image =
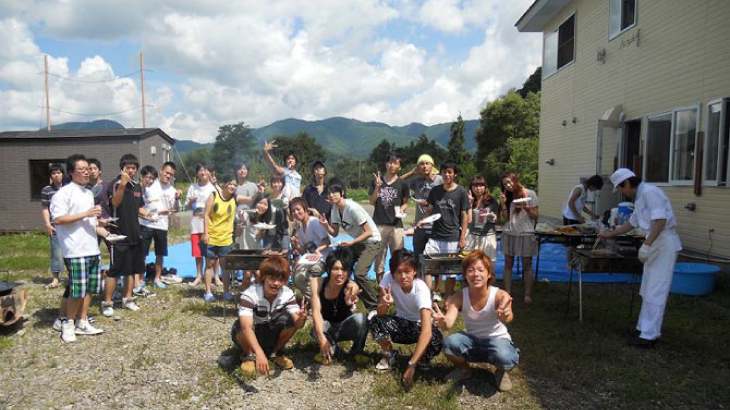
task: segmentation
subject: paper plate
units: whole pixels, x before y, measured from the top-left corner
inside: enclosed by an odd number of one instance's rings
[[[127,238],[128,237],[124,235],[120,235],[110,234],[106,237],[106,240],[113,243],[114,242],[120,241]]]
[[[301,256],[298,260],[298,265],[303,266],[310,266],[315,264],[320,261],[319,257],[316,259],[308,259],[308,257],[313,255],[317,256],[313,254],[306,254]]]
[[[275,228],[277,226],[275,224],[257,223],[258,224],[254,224],[253,226],[255,229],[266,230]]]
[[[425,224],[432,223],[440,219],[441,218],[441,214],[434,214],[422,219],[421,221]]]

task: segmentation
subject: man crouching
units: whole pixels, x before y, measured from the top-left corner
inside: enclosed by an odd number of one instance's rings
[[[239,309],[239,319],[234,324],[231,330],[232,341],[242,349],[245,355],[241,366],[243,374],[269,374],[268,358],[272,357],[275,364],[285,370],[293,369],[293,362],[280,352],[297,330],[303,327],[306,321],[307,313],[306,301],[303,300],[302,305],[298,306],[293,291],[285,285],[290,275],[289,261],[281,257],[270,257],[263,261],[259,267],[260,273],[259,282],[249,287],[241,296],[241,303]]]

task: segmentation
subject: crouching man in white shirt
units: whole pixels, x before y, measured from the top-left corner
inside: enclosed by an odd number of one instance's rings
[[[90,294],[97,294],[101,291],[100,256],[96,233],[104,237],[110,235],[104,228],[97,228],[97,217],[101,215],[101,206],[95,206],[93,192],[86,188],[89,178],[89,167],[85,156],[76,154],[69,157],[67,161],[67,170],[73,181],[60,189],[54,196],[49,206],[60,242],[65,265],[69,274],[69,301],[67,307],[67,318],[78,318],[75,322],[64,319],[61,324],[62,333],[61,337],[64,342],[70,343],[76,340],[76,335],[94,335],[104,332],[89,323],[87,315],[90,302]]]

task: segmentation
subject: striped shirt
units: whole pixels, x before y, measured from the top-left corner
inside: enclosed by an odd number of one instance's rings
[[[276,319],[286,312],[290,314],[298,313],[300,309],[296,301],[295,296],[292,290],[286,286],[282,286],[281,290],[271,304],[265,297],[263,285],[257,284],[251,286],[241,294],[241,303],[239,307],[238,313],[240,317],[248,316],[254,318],[254,325],[267,323]]]

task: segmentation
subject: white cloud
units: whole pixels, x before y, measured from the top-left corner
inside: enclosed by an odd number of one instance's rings
[[[314,120],[338,115],[402,125],[416,121],[428,124],[451,121],[461,112],[465,118],[476,118],[485,101],[495,98],[510,86],[519,86],[539,63],[540,36],[518,33],[513,26],[531,0],[429,0],[422,4],[406,0],[310,0],[305,7],[299,1],[174,1],[160,2],[93,0],[60,1],[51,7],[39,0],[5,2],[0,8],[0,48],[0,129],[36,128],[43,99],[42,52],[50,53],[51,72],[61,76],[106,79],[116,75],[110,59],[96,55],[92,45],[103,40],[106,48],[120,41],[138,45],[145,51],[146,67],[155,70],[147,78],[148,126],[161,126],[174,137],[211,141],[221,124],[242,121],[253,126],[263,126],[280,119],[291,117]],[[142,104],[137,78],[123,78],[110,82],[83,84],[51,77],[51,105],[73,113],[101,113],[131,110]],[[63,49],[40,50],[33,33],[65,41],[83,40],[89,51],[78,67],[69,67],[69,59]],[[447,45],[455,36],[473,41],[482,32],[483,39],[460,61],[451,55]],[[135,110],[110,117],[130,126],[141,126],[141,112]],[[434,36],[418,32],[423,26],[445,33],[429,53],[423,41]],[[54,123],[94,119],[55,112]],[[401,34],[384,29],[395,24],[407,27]]]

